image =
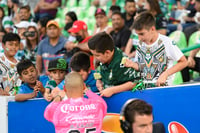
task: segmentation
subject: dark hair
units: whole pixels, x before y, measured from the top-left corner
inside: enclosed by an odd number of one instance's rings
[[[125,120],[131,124],[135,122],[135,115],[151,115],[152,113],[152,106],[146,102],[142,100],[138,99],[136,99],[132,101],[127,105],[126,106],[124,110],[124,114]]]
[[[127,3],[128,2],[134,2],[135,4],[135,1],[133,0],[126,0],[125,3],[126,5]]]
[[[89,71],[90,67],[90,58],[88,54],[84,52],[80,52],[82,51],[75,53],[72,57],[70,63],[70,67],[73,71],[80,72],[81,69],[87,72]]]
[[[18,74],[21,76],[22,72],[32,66],[35,68],[35,65],[31,62],[32,61],[28,59],[24,59],[22,60],[16,65]]]
[[[70,11],[66,13],[66,16],[69,16],[71,18],[73,22],[77,20],[77,16],[75,12],[74,11]]]
[[[134,29],[139,30],[145,29],[149,29],[153,26],[155,26],[156,22],[154,17],[150,12],[146,11],[145,11],[141,13],[136,17],[135,21],[134,19],[133,27]]]
[[[40,23],[42,27],[45,27],[45,29],[48,22],[50,19],[48,17],[44,17],[40,19],[39,19],[38,23]]]
[[[112,5],[109,9],[110,10],[113,12],[118,11],[120,12],[121,10],[120,6],[116,5]]]
[[[114,42],[111,36],[105,32],[101,32],[95,35],[90,39],[89,40],[88,45],[91,50],[96,50],[96,52],[102,53],[104,54],[106,50],[108,50],[113,51],[114,49]]]
[[[25,6],[22,6],[21,5],[20,10],[22,9],[26,9],[29,13],[30,9],[30,6],[28,5],[23,5]]]
[[[147,1],[149,4],[150,8],[150,12],[156,12],[156,14],[162,14],[162,12],[160,8],[160,6],[158,0],[147,0]]]
[[[0,28],[0,32],[4,32],[2,33],[6,34],[6,32],[4,28]]]
[[[2,40],[3,44],[5,45],[7,41],[16,41],[20,42],[20,38],[18,34],[12,33],[8,33],[6,34],[5,34]]]
[[[114,11],[112,14],[112,16],[115,15],[119,15],[122,19],[123,17],[122,13],[118,11]]]

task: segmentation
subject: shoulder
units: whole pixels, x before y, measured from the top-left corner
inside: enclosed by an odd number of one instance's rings
[[[60,41],[67,41],[66,37],[65,37],[61,35],[59,38]]]
[[[19,92],[17,93],[21,94],[26,93],[30,93],[31,89],[32,90],[28,85],[28,84],[25,83],[21,85],[19,89]]]
[[[40,80],[43,84],[45,81],[45,84],[48,80],[49,82],[49,77],[45,75],[43,75],[39,77],[39,82]]]
[[[172,39],[167,36],[160,34],[159,35],[159,39],[163,41],[165,44],[165,42],[172,43]]]

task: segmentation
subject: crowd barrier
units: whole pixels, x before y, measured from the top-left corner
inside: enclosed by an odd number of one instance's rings
[[[103,126],[104,130],[114,130],[108,132],[121,132],[111,128],[116,126],[111,124],[117,120],[111,117],[119,116],[122,105],[129,99],[134,98],[139,98],[144,100],[153,105],[153,109],[154,119],[155,122],[159,121],[164,123],[167,133],[178,133],[177,130],[181,133],[196,133],[200,131],[199,121],[200,119],[200,113],[199,115],[200,105],[199,107],[200,100],[199,96],[200,92],[200,84],[193,84],[189,85],[185,85],[170,87],[150,89],[148,90],[132,92],[130,91],[120,93],[113,96],[109,98],[104,98],[107,103],[108,107],[108,114],[106,118],[107,119]],[[23,102],[17,102],[13,101],[14,97],[8,97],[0,97],[0,133],[54,133],[54,126],[49,122],[45,120],[43,116],[44,110],[48,103],[44,99],[40,99],[30,100]]]

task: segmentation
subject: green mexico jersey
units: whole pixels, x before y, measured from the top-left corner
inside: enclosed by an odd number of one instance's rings
[[[138,73],[132,68],[124,67],[124,66],[121,62],[123,57],[127,57],[126,56],[119,48],[115,48],[114,55],[112,61],[111,60],[110,64],[100,64],[100,72],[102,79],[103,82],[105,87],[109,86],[113,86],[122,84],[128,81],[130,81],[134,82],[136,78],[137,76],[138,78]]]

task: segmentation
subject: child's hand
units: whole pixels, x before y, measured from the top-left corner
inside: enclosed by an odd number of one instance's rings
[[[133,60],[127,59],[126,60],[124,66],[126,67],[130,67],[136,70],[139,70],[139,67],[137,63],[132,61]]]
[[[103,82],[100,80],[96,80],[96,86],[99,91],[102,91],[103,89]]]
[[[37,80],[36,83],[35,87],[33,88],[41,92],[42,93],[46,92],[45,91],[45,89],[40,81]]]
[[[114,94],[113,89],[114,88],[110,87],[105,89],[101,91],[100,92],[100,96],[109,97],[110,97]]]
[[[168,77],[168,73],[166,71],[162,73],[159,77],[156,83],[156,84],[158,87],[164,85],[165,85],[166,81]]]
[[[84,94],[89,90],[84,83]]]
[[[32,98],[35,98],[37,95],[38,91],[34,90],[32,93]]]
[[[47,101],[51,101],[53,98],[51,94],[49,93],[44,93],[44,97]]]
[[[134,62],[127,58],[126,59],[126,60],[124,64],[125,67],[133,67],[134,66]]]
[[[60,95],[56,95],[58,96],[54,97],[54,101],[53,99],[54,102],[58,102],[62,101],[62,97]]]
[[[59,95],[60,89],[56,87],[56,88],[53,89],[51,93],[53,98],[54,97],[56,97],[54,96]]]
[[[0,89],[0,95],[7,96],[11,95],[9,93],[9,92],[1,88]]]

